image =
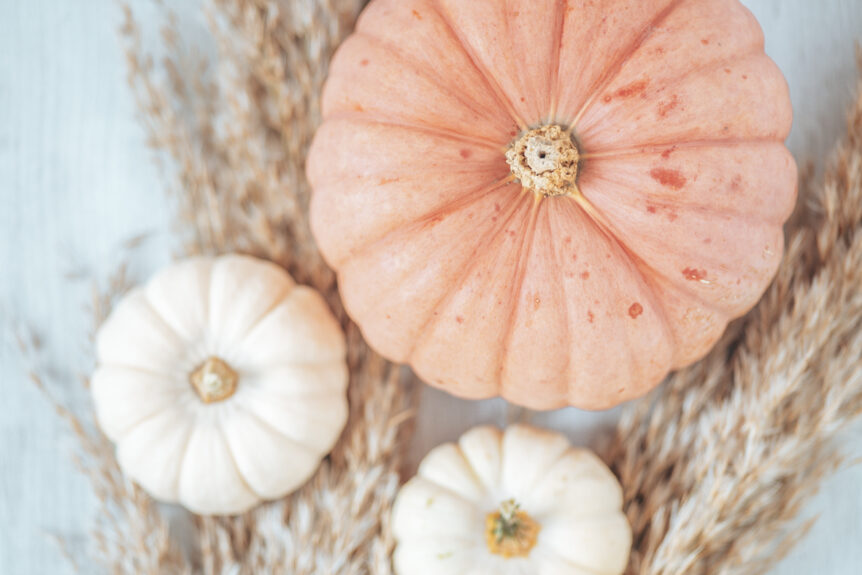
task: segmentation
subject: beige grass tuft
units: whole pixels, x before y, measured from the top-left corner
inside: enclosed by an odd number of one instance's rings
[[[847,139],[836,151],[823,182],[802,190],[799,211],[789,232],[787,253],[776,280],[754,312],[736,324],[706,359],[672,377],[648,399],[625,409],[608,457],[625,487],[626,510],[634,529],[635,545],[630,572],[645,575],[707,574],[750,575],[767,572],[807,530],[811,522],[800,522],[800,507],[844,460],[836,438],[862,414],[862,83],[859,96],[849,117]]]

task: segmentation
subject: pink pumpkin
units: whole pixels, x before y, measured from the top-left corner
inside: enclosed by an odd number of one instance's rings
[[[312,225],[323,254],[338,273],[344,303],[372,346],[391,360],[409,363],[424,381],[465,398],[500,396],[538,410],[570,405],[591,409],[606,408],[646,393],[674,369],[688,365],[708,353],[731,319],[741,316],[757,302],[776,271],[784,249],[782,227],[795,203],[797,168],[783,144],[791,125],[791,105],[783,75],[764,53],[762,33],[756,20],[737,0],[373,0],[334,59],[323,99],[324,120],[310,152],[308,175],[313,186]]]

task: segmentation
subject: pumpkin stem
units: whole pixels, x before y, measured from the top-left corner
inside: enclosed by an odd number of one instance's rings
[[[510,145],[506,153],[506,158],[512,173],[521,183],[523,187],[531,190],[537,195],[546,197],[577,194],[576,182],[580,157],[578,149],[569,133],[558,125],[547,125],[526,132]]]
[[[537,541],[540,525],[525,512],[521,510],[515,500],[511,499],[501,503],[499,510],[488,514],[486,518],[486,543],[491,553],[502,556],[507,559],[515,557],[527,557]]]
[[[204,403],[213,403],[225,400],[235,393],[238,382],[238,374],[225,362],[217,357],[210,357],[193,371],[189,376],[189,380]]]

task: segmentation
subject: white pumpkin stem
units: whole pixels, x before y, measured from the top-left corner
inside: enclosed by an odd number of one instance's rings
[[[217,357],[210,357],[189,375],[189,380],[204,403],[213,403],[225,400],[235,393],[238,382],[238,374],[225,362]]]
[[[579,151],[570,134],[559,125],[547,125],[526,132],[510,145],[506,153],[506,158],[512,173],[521,183],[523,187],[531,190],[538,196],[547,197],[565,195],[574,195],[578,193],[576,183],[580,156]]]
[[[486,543],[490,552],[505,558],[527,557],[536,544],[541,526],[525,512],[521,510],[519,504],[513,499],[502,502],[499,510],[488,514],[486,518]]]

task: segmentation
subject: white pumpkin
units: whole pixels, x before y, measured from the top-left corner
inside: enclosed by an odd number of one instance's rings
[[[490,427],[475,428],[461,437],[457,444],[445,444],[432,450],[421,463],[417,475],[400,490],[393,509],[393,530],[397,543],[393,557],[397,575],[617,575],[625,571],[631,547],[631,529],[622,510],[622,490],[613,473],[590,451],[572,447],[564,435],[517,424],[503,431]]]
[[[99,425],[116,444],[119,463],[125,473],[158,500],[179,503],[199,514],[231,514],[243,512],[263,500],[281,498],[309,479],[339,437],[347,418],[346,388],[348,376],[344,335],[319,292],[297,285],[281,267],[249,257],[231,255],[217,258],[197,258],[178,263],[156,275],[145,287],[136,289],[120,302],[97,334],[98,365],[91,384]]]

